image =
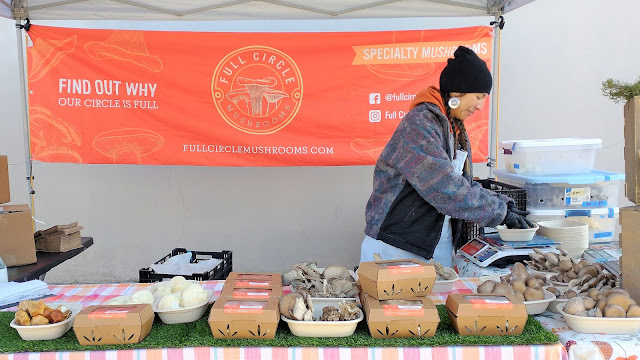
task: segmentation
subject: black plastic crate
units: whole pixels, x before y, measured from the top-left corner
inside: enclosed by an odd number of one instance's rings
[[[481,184],[483,188],[488,189],[500,194],[513,198],[517,209],[520,210],[526,210],[526,190],[515,186],[506,184],[490,179],[480,179],[475,181]],[[484,228],[479,226],[475,223],[467,221],[464,221],[461,236],[462,242],[461,246],[470,241],[478,235],[484,235]]]
[[[232,252],[225,250],[218,252],[195,251],[191,250],[191,258],[190,263],[196,263],[203,260],[217,259],[222,260],[215,268],[204,273],[188,275],[182,275],[188,280],[195,280],[199,281],[210,280],[225,280],[232,271]],[[143,268],[139,270],[139,283],[146,283],[159,282],[167,279],[171,279],[176,274],[163,274],[157,273],[148,268]],[[172,257],[190,252],[184,248],[174,248],[172,252],[154,264],[160,264]]]

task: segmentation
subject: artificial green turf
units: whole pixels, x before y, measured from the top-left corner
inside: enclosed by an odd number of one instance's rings
[[[208,324],[208,312],[199,320],[193,323],[164,325],[157,316],[151,332],[140,344],[85,346],[79,344],[72,329],[59,339],[44,341],[22,341],[16,330],[8,326],[14,316],[14,312],[0,312],[0,353],[64,351],[107,350],[146,348],[174,348],[203,346],[208,347],[374,347],[422,347],[464,345],[517,345],[558,343],[558,337],[544,328],[537,320],[530,316],[521,335],[505,336],[461,336],[456,333],[449,320],[446,308],[442,305],[437,305],[441,321],[434,336],[429,338],[408,338],[374,339],[370,335],[365,321],[361,321],[353,335],[345,338],[314,338],[298,337],[291,334],[286,323],[281,321],[274,339],[214,339]]]

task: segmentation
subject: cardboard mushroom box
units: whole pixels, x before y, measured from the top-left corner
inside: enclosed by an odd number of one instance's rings
[[[241,300],[221,297],[213,304],[208,321],[212,334],[214,338],[241,338],[274,339],[280,317],[278,305],[278,299],[273,298],[266,300]]]
[[[362,291],[379,300],[396,299],[408,299],[427,296],[431,293],[436,279],[436,272],[434,266],[425,262],[413,259],[361,262],[358,268],[358,278]]]
[[[361,293],[361,303],[363,304],[368,326],[372,338],[424,337],[430,337],[434,336],[440,320],[437,309],[428,297],[418,298],[411,300],[389,299],[391,300],[378,300],[365,293]]]
[[[517,335],[521,334],[528,317],[526,308],[524,304],[512,294],[467,294],[457,293],[455,294],[449,294],[446,303],[447,312],[454,329],[461,335]]]
[[[240,286],[234,284],[230,286],[224,286],[220,295],[220,297],[230,298],[237,299],[268,299],[273,298],[278,299],[283,296],[283,292],[282,287],[272,287],[266,288],[262,287]]]
[[[249,273],[231,272],[224,282],[224,287],[230,287],[228,286],[239,287],[262,288],[282,288],[282,281],[281,274],[275,273]]]
[[[150,333],[155,316],[151,305],[147,304],[134,304],[132,305],[96,305],[85,308],[76,315],[73,326],[77,339],[81,345],[131,344],[140,342]]]

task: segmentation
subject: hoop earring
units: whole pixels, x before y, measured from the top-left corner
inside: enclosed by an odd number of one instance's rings
[[[448,104],[451,109],[455,109],[459,107],[460,105],[460,99],[456,97],[452,97],[448,100]]]

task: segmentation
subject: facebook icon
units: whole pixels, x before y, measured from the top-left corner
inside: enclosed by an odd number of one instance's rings
[[[381,102],[381,98],[380,93],[370,93],[369,96],[369,103],[373,105],[374,104],[380,104]]]

